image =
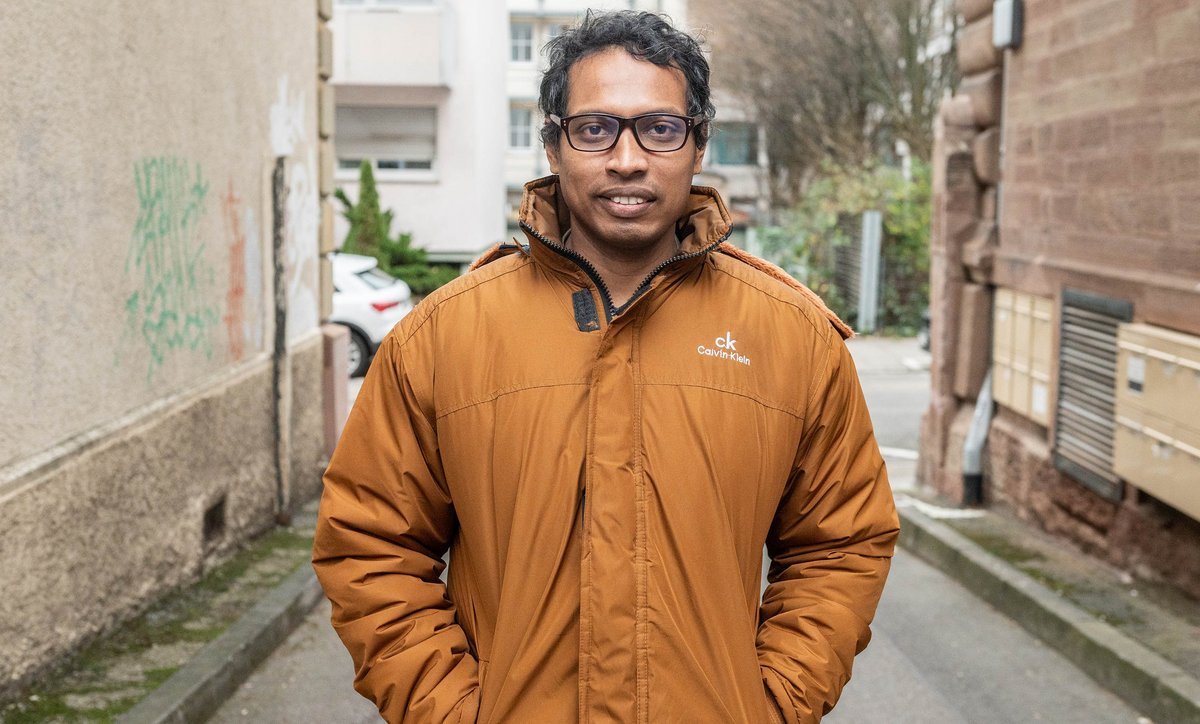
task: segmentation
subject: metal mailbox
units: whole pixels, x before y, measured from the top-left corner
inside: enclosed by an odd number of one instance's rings
[[[1049,423],[1051,350],[1052,344],[1052,300],[1001,288],[997,290],[994,304],[993,369],[993,396],[996,401],[1014,411],[1043,425]]]
[[[1116,428],[1114,436],[1114,471],[1129,483],[1151,494],[1194,518],[1200,520],[1200,337],[1139,323],[1122,324],[1118,332],[1118,369],[1116,399]]]

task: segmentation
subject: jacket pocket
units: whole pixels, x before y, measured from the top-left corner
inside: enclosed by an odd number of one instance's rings
[[[489,667],[488,660],[478,659],[478,686],[476,690],[477,712],[477,718],[475,721],[480,722],[484,721],[481,714],[483,710],[483,701],[485,690],[487,672]]]

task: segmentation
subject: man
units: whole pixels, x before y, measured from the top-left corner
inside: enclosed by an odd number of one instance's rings
[[[730,217],[714,190],[689,186],[701,165],[711,117],[707,64],[696,42],[653,14],[594,14],[552,43],[540,98],[551,177],[529,183],[519,217],[529,244],[494,250],[475,271],[431,295],[392,332],[372,365],[326,476],[313,562],[334,607],[333,622],[357,666],[356,686],[392,722],[812,722],[832,707],[849,677],[853,656],[865,646],[898,529],[891,493],[840,324],[812,295],[764,264],[726,246]],[[759,607],[763,543],[774,561]],[[438,580],[447,547],[451,552],[447,585]]]

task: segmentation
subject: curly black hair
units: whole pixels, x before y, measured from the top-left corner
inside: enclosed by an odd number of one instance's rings
[[[715,115],[710,88],[710,66],[698,41],[688,34],[674,28],[666,17],[647,12],[623,11],[597,13],[589,10],[579,24],[550,41],[545,48],[549,63],[541,81],[538,105],[547,118],[540,132],[543,143],[548,146],[558,146],[562,129],[548,120],[549,115],[565,116],[568,103],[568,77],[570,68],[585,57],[612,47],[622,48],[635,57],[662,67],[675,67],[683,73],[687,84],[687,114],[700,119],[694,133],[697,147],[703,148],[707,141],[711,122]]]

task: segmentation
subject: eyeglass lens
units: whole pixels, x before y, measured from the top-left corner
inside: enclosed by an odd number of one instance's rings
[[[653,115],[634,118],[632,124],[637,139],[645,149],[652,151],[674,151],[684,146],[688,133],[687,119],[668,115]],[[623,124],[620,118],[602,115],[585,115],[569,119],[567,128],[568,138],[572,146],[581,151],[603,151],[615,145]]]

